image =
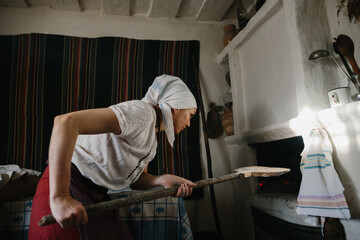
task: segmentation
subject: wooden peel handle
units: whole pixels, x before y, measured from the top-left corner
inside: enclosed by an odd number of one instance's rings
[[[87,213],[90,214],[116,209],[123,207],[132,205],[147,201],[149,201],[163,197],[168,196],[172,196],[176,194],[178,190],[178,187],[166,188],[168,189],[160,188],[156,188],[139,193],[132,196],[116,199],[95,204],[86,206],[85,208]],[[241,173],[235,173],[233,174],[226,175],[220,178],[213,178],[199,181],[195,182],[196,186],[192,189],[204,187],[208,185],[217,183],[227,181],[240,177]],[[42,217],[40,221],[38,222],[39,226],[45,226],[50,224],[57,223],[53,215],[48,215]]]
[[[132,196],[116,199],[95,204],[84,207],[89,215],[90,214],[112,210],[131,205],[136,204],[143,202],[157,199],[162,197],[175,195],[178,191],[178,187],[166,188],[168,189],[160,188],[156,188],[139,193]],[[260,177],[266,177],[279,176],[286,173],[291,170],[286,168],[282,168],[260,167],[256,166],[254,167],[248,167],[236,169],[235,173],[226,175],[219,177],[202,180],[195,182],[196,186],[192,188],[201,188],[210,185],[223,182],[229,181],[237,178]],[[56,223],[55,219],[52,215],[48,215],[42,217],[40,221],[38,222],[39,226],[45,226],[51,224]]]
[[[166,189],[162,188],[159,188],[151,190],[145,191],[143,193],[128,197],[121,198],[90,205],[85,207],[87,214],[92,214],[100,212],[103,212],[139,203],[152,200],[159,198],[176,194],[178,190],[178,187],[174,187]],[[48,215],[42,217],[38,223],[39,226],[45,226],[50,224],[57,223],[53,215]]]

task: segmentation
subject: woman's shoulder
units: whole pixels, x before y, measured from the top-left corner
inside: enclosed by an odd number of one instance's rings
[[[114,108],[129,109],[134,110],[138,109],[139,110],[150,111],[154,108],[151,105],[141,100],[131,100],[123,102],[110,106],[110,108]]]
[[[147,121],[151,120],[155,115],[156,117],[155,111],[151,105],[143,101],[139,100],[129,100],[131,101],[122,102],[115,105],[110,106],[111,109],[115,112],[118,117],[132,121],[136,120],[139,121]]]

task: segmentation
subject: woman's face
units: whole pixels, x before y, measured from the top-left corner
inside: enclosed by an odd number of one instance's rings
[[[190,119],[196,114],[197,108],[191,108],[189,109],[172,109],[172,115],[173,119],[174,127],[175,134],[179,134],[182,131],[187,127],[190,127]]]

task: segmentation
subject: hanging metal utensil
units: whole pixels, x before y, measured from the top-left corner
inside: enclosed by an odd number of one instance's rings
[[[360,69],[355,60],[354,55],[354,44],[351,38],[348,36],[344,34],[340,34],[336,39],[336,42],[337,48],[342,55],[346,57],[349,61],[355,75],[356,73],[356,75],[360,74]]]

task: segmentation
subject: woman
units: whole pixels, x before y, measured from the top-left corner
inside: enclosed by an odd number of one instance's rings
[[[93,109],[69,113],[55,118],[49,149],[49,165],[39,183],[33,203],[29,234],[29,239],[76,239],[80,238],[107,239],[112,238],[131,239],[131,235],[114,211],[88,216],[83,206],[107,200],[107,189],[120,190],[129,186],[135,189],[145,189],[157,186],[171,187],[180,186],[175,197],[182,197],[190,195],[195,184],[189,180],[170,174],[155,176],[147,173],[147,164],[156,156],[157,142],[156,132],[165,131],[168,140],[172,147],[175,138],[174,136],[190,126],[190,120],[197,110],[196,100],[186,85],[178,77],[163,75],[156,78],[143,99],[125,102],[102,109]],[[51,213],[58,223],[40,228],[37,224],[41,217]]]

